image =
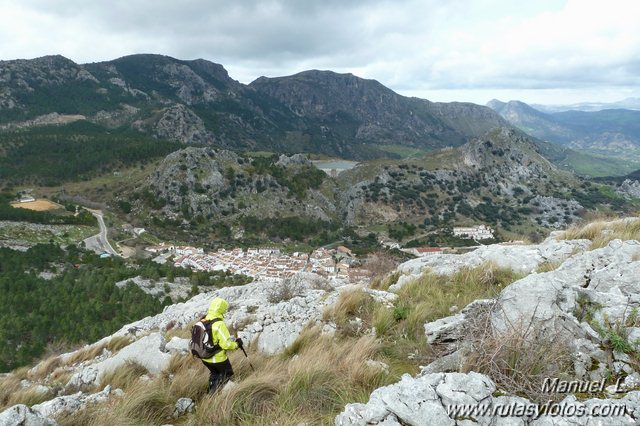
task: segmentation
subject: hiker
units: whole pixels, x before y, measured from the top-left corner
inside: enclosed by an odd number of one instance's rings
[[[223,321],[223,317],[227,310],[229,305],[227,301],[216,296],[211,302],[206,315],[203,319],[210,322],[211,330],[211,341],[215,347],[217,344],[221,349],[210,358],[202,359],[205,366],[209,369],[210,373],[208,392],[213,393],[220,388],[224,386],[234,373],[230,362],[227,356],[227,351],[241,349],[243,348],[243,341],[239,338],[232,340],[227,327]]]

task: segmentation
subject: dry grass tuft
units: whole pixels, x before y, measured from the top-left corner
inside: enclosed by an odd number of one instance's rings
[[[20,391],[22,388],[20,381],[23,380],[15,375],[8,375],[0,380],[0,411],[10,406],[10,401],[12,401],[13,395]]]
[[[370,336],[336,342],[332,337],[318,335],[316,329],[308,328],[301,340],[305,341],[292,359],[285,356],[268,358],[259,356],[252,360],[257,369],[254,373],[246,371],[238,375],[245,378],[237,381],[237,385],[229,391],[206,397],[202,400],[196,413],[186,424],[192,425],[215,424],[227,425],[244,424],[266,425],[270,424],[289,425],[305,423],[330,424],[335,414],[348,402],[365,400],[371,391],[391,380],[391,376],[367,365],[366,361],[376,356],[380,349],[380,344]]]
[[[132,343],[135,340],[128,336],[115,336],[110,339],[106,345],[107,349],[113,352],[116,352]]]
[[[564,339],[559,334],[551,335],[547,332],[535,329],[529,324],[515,324],[503,332],[496,331],[491,324],[490,315],[486,312],[479,315],[468,331],[468,337],[472,343],[463,367],[464,372],[474,371],[485,374],[492,378],[499,387],[510,394],[522,396],[540,403],[545,402],[553,396],[542,392],[545,378],[556,378],[570,380],[573,368],[571,352]],[[562,399],[565,395],[558,394],[557,398]]]
[[[307,326],[302,331],[293,344],[286,349],[283,355],[286,357],[292,357],[311,345],[319,339],[321,335],[321,329],[316,326],[311,327]]]
[[[103,343],[99,345],[95,344],[88,346],[86,346],[81,349],[77,350],[71,357],[66,360],[67,365],[74,365],[86,361],[94,359],[101,354],[108,344]]]
[[[358,287],[341,292],[336,303],[333,307],[333,317],[337,325],[344,325],[351,319],[355,317],[361,317],[366,316],[371,313],[374,302],[374,300],[372,296],[364,291],[362,287]]]
[[[21,383],[22,377],[14,375],[10,375],[0,379],[0,411],[17,404],[34,405],[46,401],[52,397],[51,391],[43,392],[37,389],[36,386],[23,387]]]
[[[44,360],[38,364],[34,370],[30,372],[30,379],[35,381],[38,380],[43,380],[57,369],[63,365],[62,359],[58,356],[54,356]]]
[[[86,361],[95,359],[98,356],[106,349],[111,351],[116,352],[133,342],[133,338],[126,336],[114,336],[107,342],[89,345],[75,351],[65,362],[66,365],[74,365]]]
[[[460,309],[477,299],[494,298],[504,287],[522,277],[508,269],[498,268],[494,263],[486,263],[474,268],[464,268],[450,276],[440,276],[429,273],[424,275],[420,278],[403,286],[398,293],[399,297],[394,314],[404,321],[404,330],[407,336],[422,336],[424,323],[451,315],[451,308],[456,306]]]
[[[537,273],[541,273],[550,272],[556,270],[563,263],[560,261],[551,261],[547,260],[538,265],[539,266],[535,269]]]
[[[140,364],[132,361],[127,361],[125,364],[114,370],[103,374],[100,379],[100,385],[103,387],[110,384],[114,389],[118,388],[126,390],[143,375],[148,373],[148,370]]]
[[[399,271],[395,271],[383,277],[375,277],[371,282],[371,288],[383,290],[387,291],[391,285],[396,284],[401,274]]]
[[[124,398],[110,398],[106,403],[89,406],[83,410],[59,416],[56,420],[62,426],[77,426],[81,425],[104,426],[122,425],[126,426],[149,425],[159,425],[173,422],[172,417],[175,401],[167,388],[155,383],[144,383],[138,381],[130,386]]]
[[[191,337],[191,329],[198,319],[192,321],[183,327],[181,328],[175,327],[175,324],[171,329],[167,329],[165,334],[165,338],[167,342],[171,340],[174,336],[175,337],[190,339]]]
[[[569,228],[560,238],[565,240],[580,239],[588,239],[592,241],[591,249],[597,249],[605,246],[615,239],[628,240],[640,240],[640,218],[624,218],[626,219],[608,220],[610,221],[601,220],[595,221],[579,227],[578,226]]]
[[[206,393],[208,385],[208,378],[209,374],[200,360],[189,355],[176,355],[171,359],[167,374],[166,380],[169,384],[170,393],[175,396],[186,397],[197,400],[203,397]],[[167,375],[173,375],[172,379]]]

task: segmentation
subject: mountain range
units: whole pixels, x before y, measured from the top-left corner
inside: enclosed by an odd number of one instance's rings
[[[568,111],[549,113],[540,111],[520,101],[511,101],[506,103],[496,100],[492,100],[487,104],[510,123],[531,135],[543,140],[562,145],[576,150],[598,155],[618,156],[630,160],[640,158],[640,111],[621,109],[607,109],[599,111]]]
[[[548,113],[567,111],[599,111],[607,109],[619,109],[640,110],[640,98],[629,97],[620,101],[608,103],[604,102],[585,102],[573,104],[559,105],[552,105],[532,104],[531,106],[540,111]]]
[[[117,129],[133,129],[154,137],[183,143],[212,145],[223,148],[293,152],[313,152],[353,159],[360,159],[389,156],[389,146],[408,146],[426,150],[448,146],[458,146],[506,122],[489,108],[467,103],[434,103],[426,100],[401,96],[374,80],[367,80],[348,74],[312,70],[286,77],[273,78],[261,77],[247,86],[234,80],[221,65],[203,60],[185,61],[158,55],[133,55],[106,62],[78,64],[61,56],[48,56],[31,60],[0,61],[0,125],[6,130],[49,124],[63,124],[84,119],[103,127],[105,132]]]
[[[603,117],[611,112],[545,114],[519,102],[490,102],[491,108],[467,103],[438,103],[401,96],[376,81],[345,74],[313,70],[278,78],[261,77],[247,86],[232,79],[222,65],[202,60],[185,61],[158,55],[134,55],[106,62],[79,65],[61,56],[0,62],[0,181],[7,192],[29,185],[48,186],[51,196],[77,196],[107,205],[130,222],[182,240],[246,242],[275,237],[301,239],[322,234],[321,240],[331,240],[342,226],[387,232],[402,240],[425,237],[453,223],[485,222],[505,230],[531,234],[542,228],[567,226],[587,210],[603,204],[619,212],[629,207],[601,184],[593,185],[561,169],[576,170],[576,158],[592,169],[597,165],[622,172],[614,160],[596,158],[570,148],[582,148],[575,137],[589,135],[594,123],[579,114]],[[329,179],[303,155],[291,153],[310,153],[359,160],[363,164]],[[634,111],[620,111],[619,116],[629,117],[623,132],[635,135]],[[637,146],[627,138],[624,146]],[[66,185],[83,180],[86,185]],[[110,176],[106,183],[95,178]]]

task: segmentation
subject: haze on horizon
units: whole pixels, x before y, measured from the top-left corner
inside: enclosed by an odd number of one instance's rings
[[[505,0],[396,0],[302,2],[293,0],[248,0],[231,4],[218,0],[187,0],[179,2],[143,0],[116,0],[107,3],[72,0],[0,0],[0,61],[60,54],[79,63],[103,61],[135,53],[158,53],[184,59],[203,58],[223,65],[234,79],[247,83],[262,75],[273,77],[293,74],[308,69],[327,69],[377,80],[401,94],[437,101],[466,101],[484,104],[492,98],[542,104],[568,104],[580,102],[614,102],[629,97],[640,97],[640,3],[634,0],[544,0],[524,3]]]

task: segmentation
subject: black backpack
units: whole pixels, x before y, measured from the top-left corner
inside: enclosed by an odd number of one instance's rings
[[[190,350],[193,356],[198,358],[205,359],[210,358],[220,351],[221,347],[217,344],[213,345],[211,326],[214,322],[221,321],[218,317],[210,321],[203,319],[197,322],[192,328],[191,333]]]

